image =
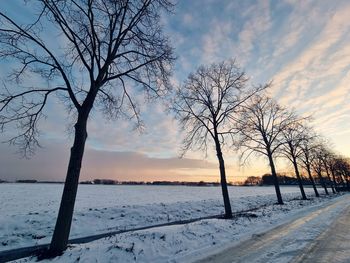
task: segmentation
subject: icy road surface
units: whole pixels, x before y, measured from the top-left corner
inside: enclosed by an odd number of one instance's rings
[[[320,263],[324,262],[341,263],[350,262],[350,195],[348,194],[338,199],[333,203],[324,205],[324,207],[305,212],[297,215],[289,222],[262,234],[252,236],[252,238],[235,246],[226,248],[225,250],[195,262],[200,263],[212,262],[213,263],[238,262],[261,263],[259,262],[281,263],[290,262],[297,263],[316,262]]]

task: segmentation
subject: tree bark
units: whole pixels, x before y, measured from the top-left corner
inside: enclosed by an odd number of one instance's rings
[[[301,178],[299,172],[297,162],[295,157],[293,155],[293,165],[295,170],[295,174],[297,178],[298,182],[302,197],[303,200],[307,200],[307,198],[303,187]]]
[[[326,166],[326,171],[327,177],[329,181],[333,194],[336,193],[333,182],[331,179],[328,168]]]
[[[336,192],[339,192],[339,186],[336,180],[336,177],[333,169],[330,169],[332,176],[334,184],[334,185]]]
[[[223,157],[221,149],[220,142],[219,143],[218,139],[215,139],[216,148],[217,156],[219,163],[220,173],[221,185],[223,197],[224,204],[225,210],[225,218],[231,218],[233,217],[232,212],[228,191],[226,177],[225,166]]]
[[[329,193],[323,178],[320,172],[317,172],[317,174],[319,178],[320,182],[323,187],[325,191],[326,195],[329,195]]]
[[[313,187],[315,194],[316,197],[319,197],[319,194],[314,180],[312,176],[311,171],[310,165],[307,165],[307,169],[308,175]]]
[[[270,165],[272,177],[274,181],[274,184],[277,198],[278,204],[284,204],[283,201],[280,190],[277,174],[275,168],[274,162],[272,156],[272,155],[269,151],[268,153],[269,163]]]
[[[350,190],[350,184],[349,179],[348,179],[346,174],[344,174],[344,178],[346,183],[347,189],[348,190]]]
[[[340,179],[341,183],[345,189],[346,188],[347,188],[346,182],[345,179],[344,179],[342,174],[340,173],[339,172],[338,176]]]
[[[50,246],[49,253],[52,256],[61,254],[67,247],[73,214],[75,201],[77,192],[81,167],[87,135],[87,122],[88,114],[83,114],[79,113],[77,122],[75,125],[75,133],[74,142],[71,151],[65,183],[60,206],[55,228]]]

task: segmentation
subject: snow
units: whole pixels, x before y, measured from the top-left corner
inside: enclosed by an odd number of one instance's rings
[[[223,207],[220,187],[153,186],[132,186],[80,185],[78,193],[71,234],[71,238],[85,236],[109,231],[157,224],[172,221],[219,214],[223,212]],[[0,197],[2,201],[0,207],[0,250],[4,250],[49,242],[51,237],[57,213],[63,185],[51,184],[0,184]],[[191,247],[191,234],[186,225],[158,228],[165,232],[157,233],[154,229],[147,231],[141,231],[117,236],[116,249],[109,248],[113,253],[119,249],[121,253],[134,254],[129,251],[138,251],[148,259],[157,255],[161,258],[162,253],[166,259],[176,247],[178,240],[188,240],[178,245],[178,254],[183,254],[187,247]],[[264,205],[269,205],[267,209],[272,209],[276,199],[273,187],[229,187],[231,202],[234,211],[239,211]],[[241,219],[235,221],[215,220],[204,220],[189,225],[194,228],[192,232],[202,236],[199,242],[193,237],[197,245],[202,246],[210,241],[214,235],[226,234],[227,229],[234,229],[240,226],[249,225],[249,221]],[[139,244],[138,240],[143,239],[147,244],[162,241],[173,244],[170,246],[149,248],[145,249],[132,247],[132,243]],[[300,195],[298,187],[282,187],[282,191],[285,200],[292,200]],[[88,250],[92,249],[89,245],[80,247]],[[307,193],[312,197],[312,189],[307,189]],[[269,210],[262,210],[267,215]],[[91,247],[98,243],[92,242]],[[234,232],[232,238],[237,238]],[[96,245],[98,251],[100,245]]]
[[[84,244],[71,246],[62,256],[49,260],[44,260],[43,262],[137,262],[191,262],[229,246],[239,243],[252,237],[259,237],[260,233],[264,232],[288,221],[295,221],[294,227],[283,229],[282,234],[274,235],[285,242],[269,242],[273,245],[258,256],[266,259],[273,254],[284,250],[293,251],[306,245],[300,237],[305,233],[312,238],[316,237],[325,226],[331,222],[332,217],[336,216],[344,206],[344,204],[338,204],[331,209],[324,209],[320,212],[317,211],[338,199],[345,197],[339,196],[335,198],[328,197],[314,198],[310,200],[291,200],[282,206],[274,204],[269,205],[232,220],[214,219],[201,220],[190,224],[169,226],[121,234]],[[17,262],[35,262],[36,258],[32,257],[16,261]],[[304,219],[294,220],[300,216],[307,215],[312,211],[316,212]],[[270,260],[258,262],[287,262],[282,260]]]
[[[311,259],[305,262],[331,262],[322,257],[332,258],[336,262],[348,262],[350,254],[348,249],[343,248],[338,250],[339,245],[348,242],[342,236],[350,234],[348,216],[350,213],[350,195],[344,195],[333,199],[321,202],[316,205],[314,204],[301,208],[294,207],[284,215],[272,216],[275,221],[272,231],[266,224],[258,222],[253,226],[257,234],[254,234],[245,241],[241,239],[239,243],[233,243],[229,244],[228,248],[219,250],[215,252],[211,251],[210,257],[204,253],[196,263],[248,262],[252,263],[256,262],[272,262],[276,263],[295,262],[304,262],[305,257]],[[327,250],[324,244],[327,244]]]
[[[109,231],[156,224],[179,220],[219,214],[223,212],[223,205],[220,187],[155,186],[99,185],[79,185],[76,204],[71,233],[71,237],[80,237]],[[5,250],[49,242],[52,234],[63,188],[62,184],[0,184],[0,234],[0,250]],[[230,196],[232,201],[233,210],[238,211],[266,204],[275,202],[274,187],[229,187]],[[282,187],[282,193],[287,194],[286,199],[298,196],[298,187]],[[312,189],[307,190],[312,194]]]

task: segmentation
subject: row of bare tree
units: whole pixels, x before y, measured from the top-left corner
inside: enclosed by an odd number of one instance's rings
[[[0,94],[0,132],[9,128],[10,137],[9,142],[20,147],[25,156],[32,154],[38,145],[39,131],[38,126],[45,116],[45,110],[55,95],[66,107],[68,116],[73,120],[74,132],[74,141],[71,149],[63,193],[51,244],[47,255],[52,256],[62,253],[67,247],[87,135],[88,121],[93,110],[99,110],[109,119],[115,120],[119,118],[134,119],[138,127],[142,126],[136,96],[136,90],[142,90],[148,98],[161,96],[171,89],[170,78],[175,57],[169,40],[163,32],[160,16],[172,10],[173,4],[171,0],[122,0],[118,1],[102,0],[39,0],[25,2],[29,14],[25,19],[3,9],[5,5],[0,6],[0,59],[9,71],[9,76],[2,78],[3,83]],[[222,189],[225,207],[226,217],[232,217],[232,212],[227,188],[223,147],[240,147],[244,153],[256,152],[267,156],[271,166],[272,174],[276,175],[274,159],[283,148],[292,160],[297,160],[296,171],[300,160],[300,145],[307,145],[307,151],[313,151],[315,146],[307,132],[302,133],[305,138],[297,143],[297,151],[294,155],[296,139],[292,137],[291,144],[294,156],[287,153],[289,144],[280,138],[292,136],[289,129],[299,131],[299,119],[261,93],[270,85],[248,88],[248,79],[243,71],[238,68],[234,61],[227,61],[219,64],[200,67],[195,73],[191,74],[183,85],[177,89],[172,101],[171,106],[187,133],[184,149],[207,149],[210,143],[214,144],[219,163]],[[330,169],[328,161],[326,166],[319,166],[319,173],[334,173],[335,178],[348,178],[348,174],[339,174],[339,170]],[[311,154],[306,161],[306,167],[314,166],[318,159]],[[283,203],[276,177],[276,190],[279,202]]]
[[[248,79],[245,74],[236,64],[235,60],[229,60],[220,63],[207,66],[202,66],[188,77],[184,84],[178,88],[172,105],[177,117],[186,133],[184,144],[184,153],[188,150],[202,150],[207,152],[209,145],[214,145],[219,163],[222,191],[225,208],[225,216],[228,218],[232,217],[232,211],[228,193],[223,148],[233,151],[240,151],[243,163],[253,154],[265,156],[269,163],[277,197],[278,204],[283,204],[283,199],[281,193],[275,164],[276,158],[283,157],[293,165],[295,173],[303,199],[307,199],[303,185],[300,170],[305,169],[317,197],[319,194],[315,182],[319,182],[328,194],[327,186],[330,186],[334,194],[340,183],[349,188],[350,171],[349,164],[344,158],[337,156],[329,149],[325,140],[320,138],[307,123],[310,118],[302,118],[293,111],[280,106],[276,101],[266,95],[270,84],[254,87],[248,87]]]
[[[254,96],[246,103],[241,111],[236,127],[239,138],[237,144],[237,148],[243,150],[243,156],[248,157],[250,154],[255,153],[266,156],[269,162],[279,204],[284,204],[280,193],[277,175],[275,165],[275,160],[281,157],[287,159],[294,168],[294,174],[298,182],[302,198],[307,199],[304,189],[301,176],[301,168],[305,170],[312,185],[316,196],[319,196],[315,181],[319,182],[328,194],[327,185],[329,185],[334,193],[339,183],[347,184],[349,177],[349,170],[344,169],[348,164],[346,160],[340,156],[338,156],[330,150],[327,141],[317,134],[308,124],[310,117],[305,118],[299,117],[294,111],[282,107],[274,100],[263,94],[259,94]],[[336,163],[342,163],[342,170],[338,170],[339,165],[333,165]],[[317,180],[313,179],[316,175]]]

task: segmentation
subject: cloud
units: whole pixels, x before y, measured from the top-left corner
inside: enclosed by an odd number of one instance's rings
[[[349,1],[345,0],[323,1],[312,0],[298,1],[291,0],[279,1],[223,1],[219,4],[212,0],[202,1],[179,1],[174,14],[162,18],[165,29],[176,49],[178,58],[172,82],[178,86],[198,65],[235,57],[255,83],[262,83],[274,79],[274,85],[271,93],[280,102],[289,107],[295,107],[300,114],[307,115],[314,112],[314,124],[321,133],[333,137],[337,149],[349,154],[350,142],[346,137],[350,130],[349,122],[350,110],[348,101],[350,100],[350,29],[348,25]],[[173,178],[209,178],[216,181],[217,175],[215,150],[210,151],[207,159],[211,163],[208,167],[200,160],[203,154],[199,152],[186,154],[187,159],[181,161],[177,159],[182,137],[178,124],[160,103],[153,102],[146,104],[139,93],[131,93],[137,97],[146,128],[143,134],[133,130],[133,124],[128,120],[105,121],[101,114],[95,111],[89,120],[87,150],[84,161],[82,178],[109,177],[123,178],[133,180],[140,180],[144,178],[168,179]],[[53,101],[46,110],[48,118],[42,120],[41,126],[44,149],[32,160],[17,160],[17,156],[8,154],[16,149],[0,146],[1,176],[8,176],[12,178],[49,178],[63,180],[67,165],[69,148],[72,137],[66,134],[67,126],[72,131],[73,123],[67,124],[67,114],[60,102]],[[240,172],[235,164],[235,154],[227,150],[225,157],[229,175],[235,177],[262,173],[269,168],[254,161],[254,166]],[[0,64],[0,77],[11,65]],[[32,77],[31,82],[40,82]],[[17,11],[9,5],[13,13]]]
[[[335,77],[348,63],[339,61],[339,53],[346,59],[349,55],[348,48],[344,45],[338,45],[346,38],[349,32],[349,28],[347,22],[348,15],[350,11],[350,5],[346,6],[341,6],[336,11],[332,10],[325,10],[322,14],[322,19],[326,20],[327,22],[316,37],[308,43],[304,43],[305,49],[298,55],[279,72],[274,76],[275,88],[274,93],[282,92],[282,103],[287,104],[299,98],[303,98],[306,93],[312,88],[316,87],[309,87],[315,79]],[[333,50],[334,47],[338,53],[338,56],[332,56]]]
[[[217,170],[217,165],[213,163],[197,159],[170,157],[172,158],[155,158],[139,152],[117,152],[87,148],[84,156],[80,180],[88,180],[96,178],[109,178],[117,180],[143,180],[147,181],[158,180],[188,180],[189,175],[197,175],[206,171]],[[45,143],[46,147],[38,151],[36,156],[29,160],[25,159],[19,159],[17,155],[11,153],[15,149],[3,144],[0,145],[0,153],[2,157],[0,160],[0,167],[2,167],[0,174],[0,178],[9,180],[24,179],[32,179],[62,181],[64,180],[68,162],[69,154],[69,147],[65,147],[60,144],[59,143]]]
[[[271,26],[269,1],[259,1],[254,5],[250,6],[243,14],[243,18],[247,21],[244,23],[243,28],[239,34],[238,38],[239,42],[239,46],[238,50],[244,54],[242,55],[250,57],[253,47],[259,42],[260,46],[262,44],[259,39],[264,32],[268,31]]]
[[[230,37],[231,29],[231,23],[220,22],[214,19],[209,26],[208,32],[202,38],[202,45],[201,49],[202,49],[201,63],[210,63],[218,61],[218,57],[222,56],[222,51],[224,50],[227,52],[226,55],[230,55],[231,51],[230,45],[232,45],[232,41]]]
[[[350,5],[348,1],[336,1],[336,3],[308,1],[287,1],[292,10],[285,20],[288,24],[282,23],[282,31],[285,35],[275,35],[273,40],[274,46],[280,46],[271,55],[267,68],[273,74],[274,86],[270,92],[281,104],[286,105],[290,108],[295,108],[297,112],[303,115],[313,114],[315,128],[323,135],[333,138],[337,145],[350,145],[347,141],[341,141],[340,133],[347,133],[350,128],[343,120],[350,117],[350,109],[347,102],[350,98],[349,84],[350,80],[350,49],[348,43],[350,39],[350,28],[348,24],[348,15],[350,11]]]
[[[208,63],[230,58],[237,58],[239,63],[243,65],[252,58],[253,52],[258,43],[260,46],[263,42],[261,39],[263,34],[268,31],[271,25],[270,16],[270,7],[268,1],[259,1],[245,9],[237,10],[237,6],[231,3],[229,3],[225,13],[221,14],[213,14],[213,17],[207,25],[206,33],[202,35],[200,63]],[[240,27],[240,31],[236,29]]]
[[[167,110],[165,106],[158,102],[153,102],[142,106],[141,118],[144,122],[145,128],[142,132],[133,129],[134,125],[132,121],[125,119],[120,119],[109,121],[104,121],[102,115],[97,112],[94,117],[89,120],[88,127],[88,145],[96,149],[103,149],[111,151],[134,151],[143,152],[153,156],[176,156],[180,147],[181,139],[177,123],[170,114],[167,114]]]
[[[183,15],[183,23],[187,26],[191,26],[193,24],[194,20],[193,16],[191,14],[187,13]]]

